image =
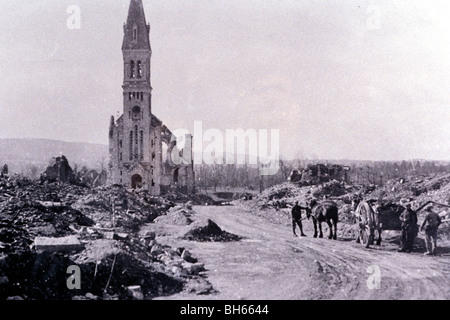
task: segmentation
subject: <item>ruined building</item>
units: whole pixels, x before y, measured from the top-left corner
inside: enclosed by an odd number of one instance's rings
[[[152,112],[151,59],[150,26],[146,21],[142,0],[131,0],[127,20],[124,26],[124,35],[122,48],[124,69],[123,92],[123,114],[116,120],[112,116],[109,131],[109,147],[110,159],[108,179],[109,184],[121,184],[129,188],[142,188],[157,196],[172,186],[176,186],[192,190],[194,185],[194,179],[192,149],[192,136],[184,137],[187,142],[183,150],[177,146],[177,142],[171,132]],[[184,161],[180,161],[179,155],[183,156]],[[187,156],[187,151],[192,156]]]

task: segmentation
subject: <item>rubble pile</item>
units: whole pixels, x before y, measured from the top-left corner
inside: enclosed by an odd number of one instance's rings
[[[394,179],[387,181],[385,185],[373,192],[371,196],[374,198],[382,198],[386,200],[394,202],[403,199],[412,199],[412,200],[424,198],[433,198],[434,201],[446,204],[450,204],[450,198],[449,194],[450,188],[450,174],[435,174],[431,176],[412,176],[404,178]]]
[[[319,201],[326,199],[333,200],[338,205],[340,226],[337,232],[343,237],[350,237],[354,232],[355,219],[352,206],[352,200],[356,198],[372,201],[377,207],[380,214],[380,220],[385,230],[400,230],[399,216],[404,209],[404,203],[411,203],[413,210],[430,201],[450,206],[450,173],[440,173],[427,176],[423,175],[389,180],[383,186],[367,185],[352,185],[336,180],[308,186],[296,183],[285,183],[271,187],[265,190],[251,201],[240,202],[244,206],[250,208],[255,214],[276,223],[290,224],[290,209],[297,200],[301,206],[306,206],[313,197]],[[436,204],[433,209],[444,218],[450,214],[450,209]],[[450,229],[448,223],[441,226],[442,231],[441,240],[450,242],[449,233],[444,230]],[[419,224],[424,219],[424,210],[418,212]]]
[[[188,240],[192,241],[207,242],[224,242],[239,241],[241,238],[238,236],[225,231],[220,228],[216,223],[209,219],[205,220],[199,220],[193,223],[190,229],[186,232],[182,238]]]
[[[346,188],[344,183],[336,180],[331,181],[323,184],[317,187],[312,190],[312,195],[316,198],[322,199],[323,198],[336,197],[344,195],[349,192]]]
[[[181,215],[185,218],[193,213],[191,203],[176,207],[174,202],[162,197],[153,197],[143,191],[129,191],[118,185],[90,188],[77,183],[71,184],[71,174],[64,171],[66,160],[60,159],[51,170],[46,170],[46,179],[36,182],[17,176],[4,176],[0,178],[0,299],[76,299],[80,300],[115,299],[148,299],[181,291],[185,289],[201,294],[212,292],[212,287],[201,274],[205,267],[182,248],[173,249],[158,243],[154,233],[139,234],[140,227],[153,221],[167,212],[173,215]],[[72,265],[80,266],[83,284],[82,290],[68,290],[66,284],[68,276],[67,268]]]
[[[192,217],[195,213],[192,209],[192,206],[188,205],[178,205],[178,206],[171,208],[166,214],[159,217],[155,219],[155,222],[165,224],[175,225],[182,226],[189,225],[193,222]]]
[[[169,201],[180,203],[192,202],[195,205],[215,205],[214,200],[210,197],[204,194],[198,193],[193,194],[188,192],[182,188],[174,187],[167,190],[163,192],[163,197]]]

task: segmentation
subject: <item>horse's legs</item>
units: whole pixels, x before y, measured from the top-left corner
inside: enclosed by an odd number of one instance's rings
[[[337,240],[337,224],[338,222],[336,218],[334,221],[333,219],[334,231],[334,240]]]
[[[316,221],[315,217],[313,217],[312,221],[313,219],[314,231],[314,238],[317,238],[317,219]]]
[[[379,237],[378,237],[376,245],[381,245],[382,239],[381,235],[382,233],[382,229],[380,228],[378,228],[378,231]]]
[[[326,222],[329,228],[329,237],[327,238],[331,239],[333,238],[333,234],[332,225],[331,221],[328,219],[327,218]]]
[[[322,226],[322,222],[318,221],[319,229],[319,238],[323,238]]]

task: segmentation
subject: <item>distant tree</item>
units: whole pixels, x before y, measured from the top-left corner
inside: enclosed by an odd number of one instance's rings
[[[8,166],[9,165],[5,164],[2,169],[1,172],[3,174],[8,174],[9,173]]]

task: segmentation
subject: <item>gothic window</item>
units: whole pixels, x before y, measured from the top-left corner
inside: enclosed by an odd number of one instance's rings
[[[133,61],[131,61],[130,66],[130,76],[131,78],[135,78],[136,77],[136,73],[135,62]]]
[[[133,131],[130,131],[130,149],[129,156],[130,160],[133,160]]]
[[[137,25],[134,25],[133,30],[133,40],[136,41],[137,41],[138,35],[138,29]]]
[[[138,135],[138,127],[136,124],[135,129],[135,143],[134,152],[135,150],[134,155],[135,159],[138,159],[138,138],[139,140]]]
[[[141,92],[141,101],[143,101],[143,92]]]
[[[141,61],[138,61],[137,64],[137,76],[138,78],[142,78],[143,72],[142,65]]]
[[[122,140],[119,140],[119,148],[122,148]]]
[[[144,134],[142,129],[140,132],[140,159],[143,160],[144,156],[144,136],[143,138]]]
[[[120,153],[119,156],[119,161],[122,161],[122,153]]]

